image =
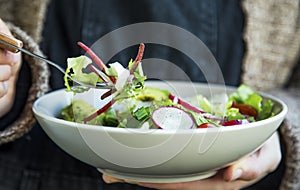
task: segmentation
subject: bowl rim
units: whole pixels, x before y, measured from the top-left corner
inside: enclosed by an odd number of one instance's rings
[[[40,110],[38,105],[45,99],[54,94],[63,92],[67,93],[65,88],[61,88],[63,89],[58,89],[50,92],[38,98],[34,103],[32,108],[34,115],[38,116],[47,120],[64,126],[71,127],[79,128],[89,130],[93,130],[97,131],[100,130],[104,130],[111,133],[133,133],[131,132],[142,133],[155,132],[155,134],[174,134],[174,131],[181,134],[200,133],[214,132],[219,131],[220,128],[190,129],[169,130],[153,129],[128,128],[120,128],[108,126],[100,126],[88,124],[72,122],[57,118],[57,117],[50,116]],[[266,119],[254,122],[245,124],[222,127],[221,126],[222,132],[229,131],[227,132],[241,130],[248,128],[259,127],[265,124],[281,118],[284,119],[288,111],[288,107],[282,100],[278,98],[273,95],[258,91],[258,93],[264,97],[272,100],[278,103],[281,107],[281,111],[274,116]],[[207,85],[206,83],[194,82],[192,84],[203,85]],[[226,86],[225,87],[230,89],[234,89],[237,87],[231,86]],[[209,86],[215,87],[222,86],[217,84],[210,85]],[[171,81],[178,83],[183,83],[185,82],[179,81]]]

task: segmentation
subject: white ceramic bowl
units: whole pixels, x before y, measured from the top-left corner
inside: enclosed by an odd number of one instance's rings
[[[40,98],[34,103],[33,110],[38,121],[44,130],[55,143],[65,151],[74,157],[97,168],[102,172],[122,179],[150,182],[164,182],[187,181],[205,178],[214,174],[218,168],[219,169],[254,151],[262,145],[277,129],[287,113],[287,106],[280,100],[268,95],[262,95],[266,98],[272,99],[275,103],[275,106],[281,109],[280,113],[273,117],[268,119],[248,124],[219,128],[180,130],[157,130],[153,129],[149,130],[106,127],[81,124],[65,121],[57,118],[62,108],[69,104],[72,96],[63,89],[45,95]],[[236,89],[217,85],[209,85],[198,83],[194,83],[170,81],[168,82],[148,82],[147,85],[169,90],[181,97],[188,97],[200,93],[207,96],[211,94],[220,93],[226,91],[228,93]],[[94,93],[84,95],[83,99],[90,100],[94,100]],[[101,101],[93,101],[98,103]]]

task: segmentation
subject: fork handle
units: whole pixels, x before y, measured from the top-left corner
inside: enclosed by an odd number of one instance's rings
[[[0,40],[5,42],[11,44],[20,48],[22,48],[23,44],[23,42],[13,37],[6,34],[0,32]],[[20,50],[17,49],[0,42],[0,48],[5,49],[14,53],[16,53]]]

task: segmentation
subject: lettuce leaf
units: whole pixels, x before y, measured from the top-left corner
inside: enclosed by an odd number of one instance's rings
[[[231,100],[237,103],[239,103],[249,105],[256,109],[259,113],[262,109],[262,97],[255,91],[251,89],[248,85],[243,84],[238,87],[237,92],[232,93],[229,98]]]
[[[69,83],[68,75],[71,74],[69,75],[75,79],[75,80],[88,84],[95,86],[96,86],[96,84],[99,80],[100,79],[98,75],[92,72],[90,73],[84,73],[83,70],[84,69],[93,62],[92,61],[90,58],[89,58],[85,56],[81,56],[73,58],[68,58],[67,61],[67,67],[64,78],[66,89],[67,87],[67,91],[72,91],[71,87]]]

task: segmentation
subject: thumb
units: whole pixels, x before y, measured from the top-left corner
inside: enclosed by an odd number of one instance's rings
[[[278,134],[274,133],[264,144],[262,147],[255,152],[238,161],[234,164],[228,167],[224,172],[223,176],[225,180],[229,181],[233,181],[238,179],[250,181],[251,180],[259,179],[263,177],[267,174],[275,170],[279,163],[281,159],[281,155],[279,139]]]

